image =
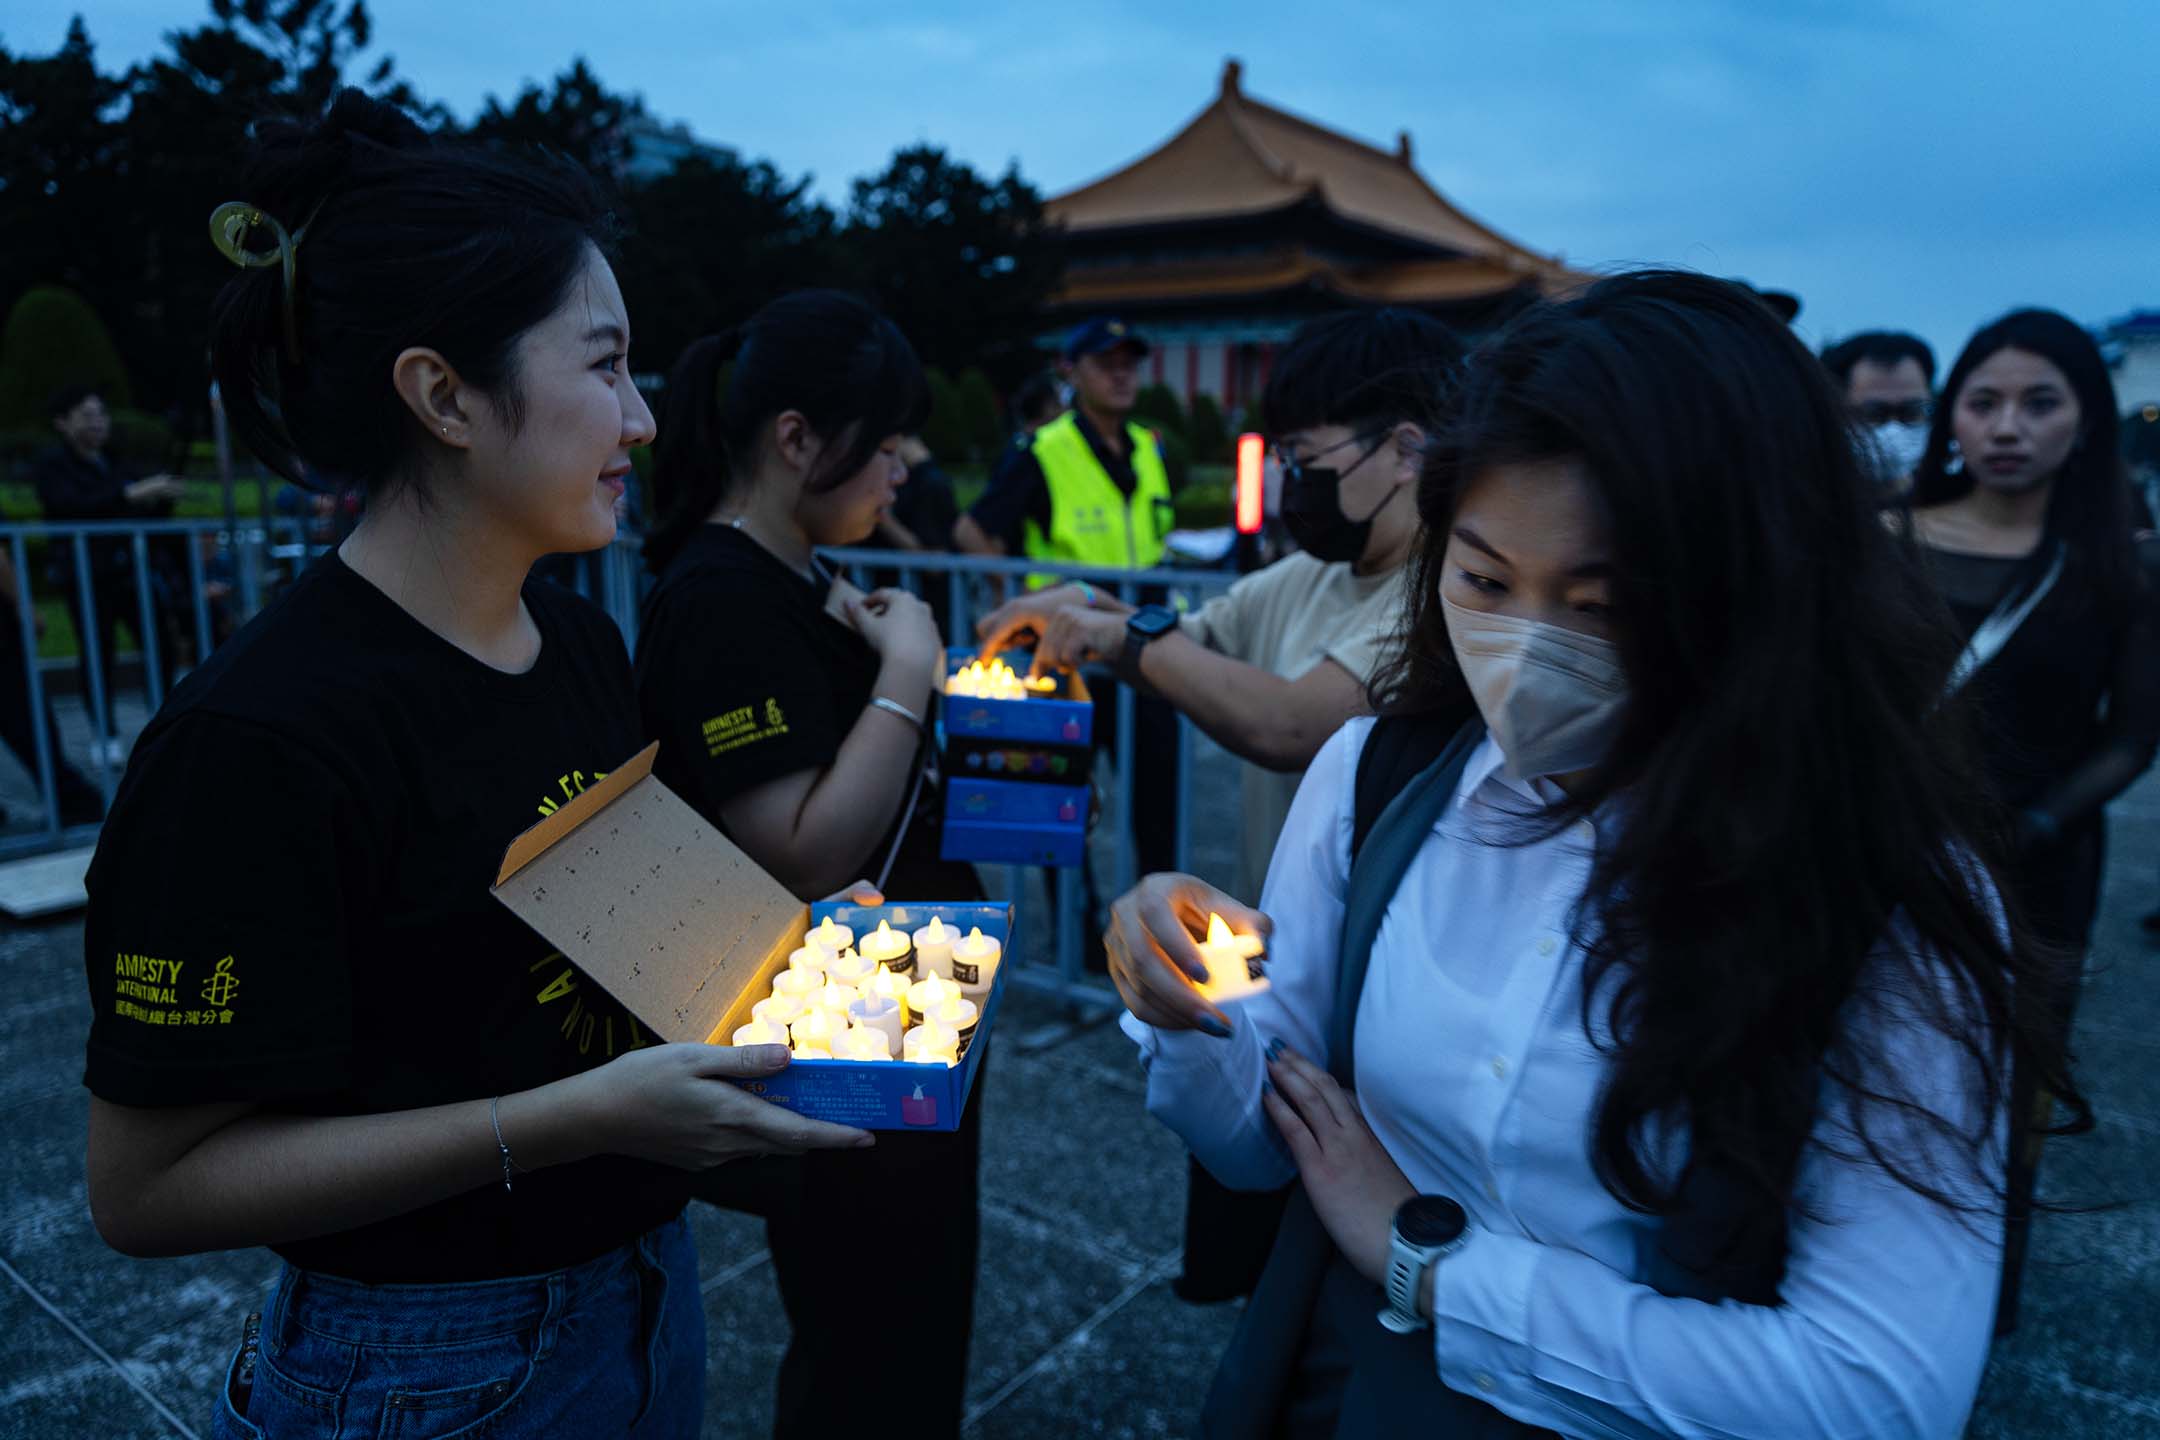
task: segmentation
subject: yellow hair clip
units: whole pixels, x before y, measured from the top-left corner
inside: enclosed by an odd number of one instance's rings
[[[295,308],[297,248],[321,207],[320,201],[299,230],[289,234],[279,221],[258,207],[242,202],[227,202],[216,207],[210,215],[209,226],[213,246],[232,263],[243,268],[265,268],[276,264],[282,268],[284,325],[286,346],[291,363],[297,365],[300,359]],[[274,251],[249,250],[243,243],[250,229],[266,228],[277,244]]]

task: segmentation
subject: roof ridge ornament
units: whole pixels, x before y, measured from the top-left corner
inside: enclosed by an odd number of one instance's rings
[[[1224,97],[1235,97],[1241,95],[1242,63],[1237,57],[1226,57],[1220,79],[1220,90]]]
[[[1413,150],[1411,133],[1406,129],[1398,130],[1394,158],[1407,167],[1413,163]]]

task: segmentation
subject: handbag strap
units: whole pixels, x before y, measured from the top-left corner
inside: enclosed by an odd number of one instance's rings
[[[1386,910],[1431,828],[1448,808],[1469,759],[1486,733],[1481,720],[1465,722],[1436,757],[1393,793],[1354,849],[1345,897],[1336,986],[1329,1028],[1329,1069],[1346,1088],[1352,1086],[1355,1018],[1376,935]],[[1361,753],[1358,793],[1372,793],[1365,768],[1367,758],[1401,751],[1375,750],[1381,721],[1368,736],[1366,752]]]
[[[2021,596],[2014,593],[2005,596],[1975,631],[1960,654],[1945,685],[1945,697],[1956,694],[1976,672],[1996,657],[2052,590],[2065,568],[2067,548],[2061,541],[2056,541],[2048,568],[2037,582]]]

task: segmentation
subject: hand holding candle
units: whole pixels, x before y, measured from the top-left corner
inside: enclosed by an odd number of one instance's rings
[[[1207,935],[1198,947],[1209,977],[1196,988],[1211,1001],[1220,1005],[1266,990],[1269,983],[1253,962],[1265,951],[1265,942],[1257,935],[1234,935],[1219,913],[1209,912]]]
[[[1221,1037],[1232,1032],[1231,1020],[1200,988],[1211,977],[1202,949],[1209,915],[1223,915],[1233,943],[1241,932],[1248,938],[1237,948],[1247,948],[1273,930],[1269,916],[1191,875],[1165,872],[1148,876],[1112,904],[1110,924],[1104,936],[1110,974],[1129,1010],[1143,1023],[1165,1030],[1195,1029]]]

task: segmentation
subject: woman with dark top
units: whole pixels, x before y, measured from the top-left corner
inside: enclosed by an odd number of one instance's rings
[[[644,609],[637,654],[637,688],[648,732],[661,744],[655,774],[726,831],[751,858],[807,899],[866,875],[897,902],[970,900],[982,895],[972,867],[939,859],[940,792],[930,774],[926,724],[944,653],[927,605],[902,589],[862,593],[824,568],[816,548],[857,544],[873,530],[905,478],[900,445],[927,413],[928,391],[915,353],[897,329],[862,301],[831,291],[803,291],[772,301],[738,329],[693,343],[673,370],[652,483],[662,521],[646,541],[646,561],[660,578]],[[793,1331],[779,1381],[776,1435],[955,1435],[961,1422],[976,1269],[980,1087],[957,1133],[884,1136],[872,1154],[763,1162],[700,1178],[696,1195],[766,1216],[771,1254]],[[890,1220],[908,1237],[909,1333],[933,1338],[923,1345],[886,1345],[865,1336],[851,1289],[862,1273],[864,1223]]]
[[[1619,276],[1521,315],[1473,353],[1423,469],[1404,658],[1377,686],[1379,719],[1350,722],[1317,755],[1291,810],[1256,914],[1189,876],[1154,876],[1117,904],[1109,950],[1148,1074],[1148,1105],[1227,1184],[1301,1186],[1206,1407],[1209,1436],[1858,1436],[1946,1440],[1961,1433],[1986,1361],[1997,1273],[2008,1072],[2029,1063],[2077,1107],[2050,1036],[2015,1005],[2036,963],[2002,915],[1960,708],[1939,703],[1955,641],[1925,580],[1881,521],[1828,378],[1780,322],[1744,289],[1694,275]],[[1229,1006],[1230,1036],[1206,1034],[1195,938],[1211,909],[1268,938],[1270,989]]]
[[[84,951],[95,1012],[88,1049],[90,1208],[109,1244],[144,1257],[267,1244],[286,1264],[226,1375],[212,1434],[694,1435],[702,1410],[706,1342],[695,1254],[682,1216],[690,1173],[749,1152],[872,1144],[869,1134],[810,1122],[724,1081],[770,1074],[787,1062],[782,1048],[660,1044],[488,893],[507,843],[641,747],[628,655],[604,614],[527,574],[540,555],[604,546],[614,534],[613,503],[653,420],[628,379],[629,320],[607,259],[604,207],[574,168],[436,143],[401,113],[348,89],[318,125],[273,127],[212,237],[243,270],[217,299],[211,360],[236,430],[250,451],[290,477],[308,469],[365,479],[370,502],[356,531],[175,689],[139,743],[91,867]]]
[[[1983,772],[2009,813],[2013,855],[2005,878],[2035,936],[2081,962],[2099,899],[2105,844],[2105,806],[2148,769],[2160,740],[2160,605],[2133,549],[2133,501],[2115,443],[2116,399],[2105,361],[2082,327],[2054,312],[2027,310],[2009,314],[1974,335],[1950,372],[1916,478],[1911,530],[1968,646],[1952,682],[1980,712]],[[2012,1213],[1998,1326],[2013,1327],[2040,1135],[2024,1135],[2011,1170]],[[2079,991],[2073,967],[2066,982],[2034,997],[2066,1044]],[[2050,1097],[2029,1088],[2024,1111],[2045,1120]]]

